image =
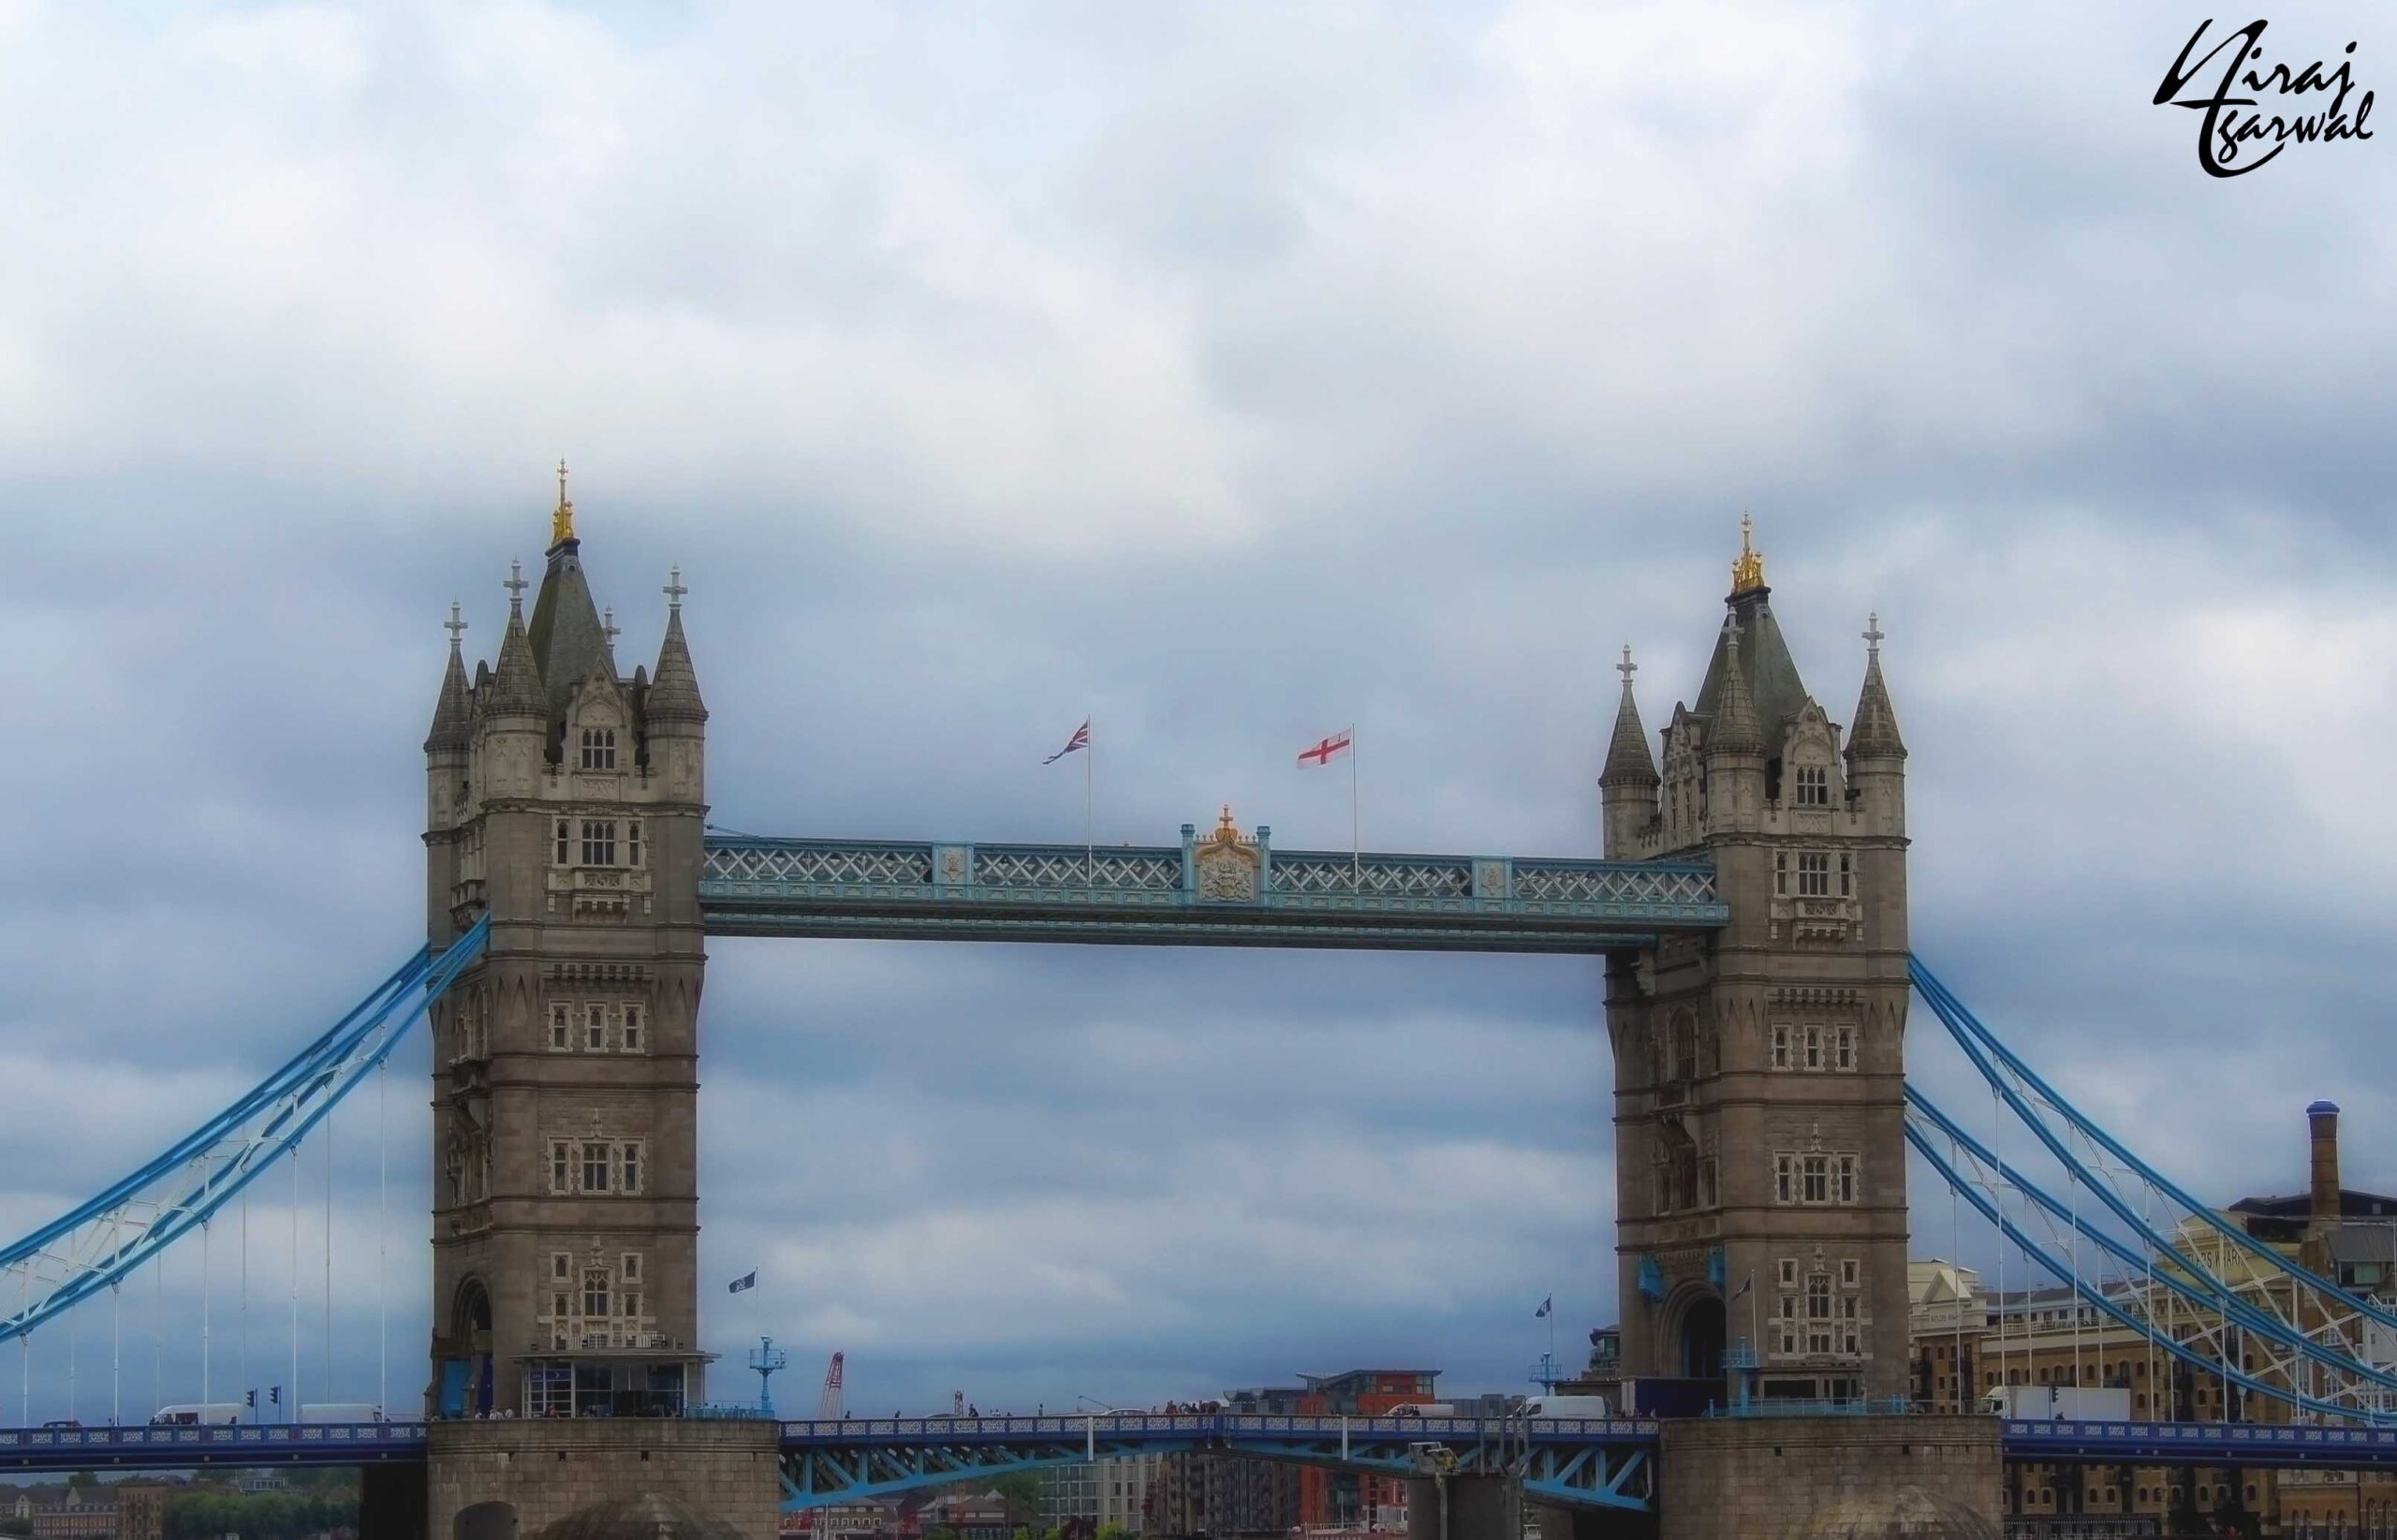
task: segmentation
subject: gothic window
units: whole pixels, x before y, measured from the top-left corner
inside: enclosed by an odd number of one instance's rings
[[[1853,1297],[1846,1297],[1840,1300],[1840,1317],[1842,1325],[1842,1352],[1849,1357],[1859,1356],[1861,1346],[1859,1315],[1859,1300]]]
[[[1840,1279],[1841,1284],[1844,1288],[1854,1288],[1860,1286],[1860,1264],[1856,1258],[1846,1258],[1842,1260]]]
[[[582,1191],[586,1193],[607,1193],[610,1189],[610,1164],[609,1146],[603,1143],[585,1143],[582,1147]]]
[[[623,1050],[629,1053],[641,1052],[642,1011],[639,1005],[628,1005],[624,1007],[623,1019],[622,1044]]]
[[[1670,1026],[1675,1077],[1684,1081],[1695,1080],[1698,1074],[1695,1018],[1686,1010],[1675,1013]]]
[[[609,1275],[604,1269],[585,1269],[583,1281],[582,1314],[586,1319],[604,1320],[610,1315],[610,1287]]]
[[[571,820],[560,818],[554,822],[554,862],[561,867],[571,863]]]
[[[552,1279],[565,1280],[569,1277],[569,1258],[566,1253],[554,1253],[552,1256]]]
[[[1836,1030],[1835,1067],[1842,1071],[1853,1071],[1857,1066],[1856,1061],[1855,1028],[1843,1026]]]
[[[572,1192],[570,1147],[567,1142],[560,1140],[551,1143],[551,1192],[561,1194]]]
[[[640,1297],[638,1292],[626,1292],[623,1297],[624,1316],[629,1321],[637,1319],[639,1315]]]
[[[1772,1028],[1772,1064],[1773,1068],[1786,1070],[1793,1067],[1792,1041],[1792,1028],[1786,1024],[1777,1024]]]
[[[638,1253],[623,1254],[621,1260],[621,1271],[623,1279],[628,1283],[640,1281],[641,1274],[641,1254]]]
[[[1698,1161],[1697,1204],[1703,1209],[1716,1206],[1717,1171],[1715,1160],[1710,1156]]]
[[[585,1006],[585,1048],[587,1051],[597,1052],[605,1050],[607,1043],[605,1006],[594,1004]]]
[[[1845,1205],[1852,1205],[1858,1201],[1858,1157],[1852,1154],[1843,1154],[1833,1158],[1832,1201]]]
[[[613,728],[586,728],[581,732],[581,768],[584,770],[613,770],[616,767],[616,734]]]
[[[1833,1352],[1832,1308],[1830,1279],[1825,1273],[1809,1274],[1806,1283],[1805,1307],[1807,1351],[1810,1355],[1828,1355]]]
[[[1804,1030],[1804,1067],[1811,1072],[1823,1068],[1823,1028],[1810,1024]]]
[[[1775,1201],[1784,1204],[1796,1202],[1796,1157],[1788,1154],[1777,1154],[1774,1159]]]
[[[1829,806],[1828,772],[1825,768],[1818,766],[1799,766],[1796,770],[1797,803],[1801,806]]]
[[[640,1145],[636,1142],[629,1142],[622,1147],[622,1191],[626,1194],[638,1194],[640,1190]]]
[[[635,819],[627,822],[627,857],[626,863],[629,867],[638,868],[642,865],[642,829],[640,820]],[[1843,858],[1843,868],[1846,858]]]
[[[1830,858],[1827,853],[1806,852],[1798,856],[1798,893],[1800,897],[1827,897],[1830,891]]]
[[[571,1044],[570,1008],[565,1002],[551,1004],[550,1028],[550,1049],[553,1051],[568,1051]]]
[[[1778,1281],[1781,1288],[1791,1289],[1796,1287],[1798,1277],[1798,1261],[1794,1258],[1782,1258],[1778,1264]]]
[[[1851,856],[1843,853],[1838,859],[1838,891],[1840,898],[1853,897],[1854,884]]]
[[[1776,897],[1786,897],[1789,895],[1789,867],[1788,857],[1786,852],[1776,852],[1773,858],[1774,892]]]
[[[1801,1201],[1808,1204],[1821,1204],[1829,1201],[1831,1183],[1830,1157],[1811,1154],[1803,1157],[1801,1168]]]
[[[613,867],[616,863],[617,831],[613,820],[586,820],[581,821],[581,865],[595,867]]]

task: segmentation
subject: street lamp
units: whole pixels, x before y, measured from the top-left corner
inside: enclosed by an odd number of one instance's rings
[[[1096,1415],[1101,1414],[1112,1415],[1120,1415],[1119,1410],[1109,1404],[1084,1395],[1076,1395],[1077,1403],[1085,1403],[1097,1410],[1086,1414],[1086,1459],[1096,1463],[1096,1445],[1095,1432]]]

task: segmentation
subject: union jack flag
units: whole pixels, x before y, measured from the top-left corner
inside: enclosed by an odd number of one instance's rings
[[[1055,754],[1044,759],[1043,764],[1052,763],[1071,753],[1090,747],[1090,723],[1088,718],[1075,730],[1065,746]]]

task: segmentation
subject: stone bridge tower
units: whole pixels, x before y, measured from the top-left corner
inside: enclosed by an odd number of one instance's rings
[[[453,605],[450,651],[428,741],[428,931],[439,947],[487,911],[493,921],[488,949],[434,1011],[434,1279],[431,1408],[436,1414],[643,1415],[704,1399],[697,1312],[696,1067],[704,950],[696,887],[703,843],[705,711],[684,635],[679,578],[669,582],[669,613],[655,667],[620,675],[611,651],[617,629],[597,611],[586,581],[563,467],[547,562],[528,624],[516,573],[495,666],[478,665],[469,684]]]
[[[1661,772],[1634,703],[1628,649],[1621,703],[1601,782],[1607,856],[1633,860],[1700,855],[1713,862],[1732,922],[1712,937],[1680,937],[1609,959],[1607,1013],[1616,1071],[1618,1250],[1625,1374],[1722,1376],[1727,1347],[1753,1346],[1764,1397],[1850,1399],[1904,1395],[1909,1384],[1902,1038],[1909,998],[1904,747],[1878,663],[1878,625],[1870,626],[1862,694],[1846,736],[1804,686],[1776,621],[1746,520],[1722,627],[1695,704],[1677,704],[1663,733]]]

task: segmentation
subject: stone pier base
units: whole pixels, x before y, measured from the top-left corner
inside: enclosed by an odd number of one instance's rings
[[[1408,1540],[1518,1540],[1522,1533],[1521,1485],[1502,1476],[1451,1476],[1447,1479],[1447,1526],[1444,1533],[1440,1484],[1430,1476],[1408,1479]]]
[[[1989,1416],[1839,1416],[1675,1419],[1661,1426],[1659,1540],[1999,1540],[2002,1455],[1999,1420]]]
[[[698,1513],[723,1520],[747,1540],[773,1540],[778,1521],[777,1427],[769,1421],[625,1419],[465,1421],[434,1423],[429,1432],[424,1534],[428,1540],[537,1540],[543,1529],[572,1513],[603,1502],[653,1493],[677,1500]]]

